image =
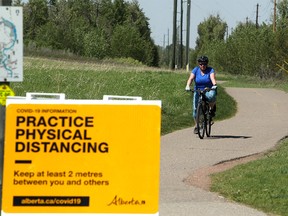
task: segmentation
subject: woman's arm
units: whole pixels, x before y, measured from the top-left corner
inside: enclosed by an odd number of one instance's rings
[[[212,73],[211,72],[210,77],[211,81],[213,85],[217,85],[215,73],[216,72]]]
[[[187,85],[185,86],[190,86],[195,77],[194,73],[191,73],[187,81]]]

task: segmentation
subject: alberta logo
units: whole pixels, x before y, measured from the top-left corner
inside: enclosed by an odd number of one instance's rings
[[[129,199],[124,199],[120,197],[119,197],[116,195],[113,199],[108,205],[109,206],[114,205],[118,206],[122,205],[120,206],[125,205],[144,205],[146,204],[145,200],[138,200],[133,198]]]

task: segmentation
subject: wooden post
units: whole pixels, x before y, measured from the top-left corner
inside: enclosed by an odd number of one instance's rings
[[[277,0],[274,0],[274,12],[273,25],[273,32],[276,32],[276,15],[277,9],[276,11],[277,4]]]
[[[174,4],[173,21],[173,50],[172,54],[171,69],[174,70],[175,68],[175,64],[176,50],[177,40],[176,36],[177,32],[177,0],[174,0]]]
[[[187,3],[187,19],[186,26],[187,24],[186,31],[186,69],[187,71],[191,70],[189,68],[189,54],[190,38],[190,20],[191,4],[191,0],[188,0]]]

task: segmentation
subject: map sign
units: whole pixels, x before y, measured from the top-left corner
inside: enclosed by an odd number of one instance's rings
[[[13,81],[17,82],[23,81],[23,18],[22,7],[0,7],[0,82],[6,81],[9,82]]]

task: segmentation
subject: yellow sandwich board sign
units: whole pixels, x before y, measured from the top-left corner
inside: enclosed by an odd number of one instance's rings
[[[160,166],[160,135],[161,101],[121,101],[47,100],[7,100],[6,118],[2,207],[2,215],[22,215],[34,213],[33,215],[52,215],[64,213],[72,213],[78,215],[89,213],[93,215],[114,215],[119,214],[140,215],[158,215],[159,184]]]

